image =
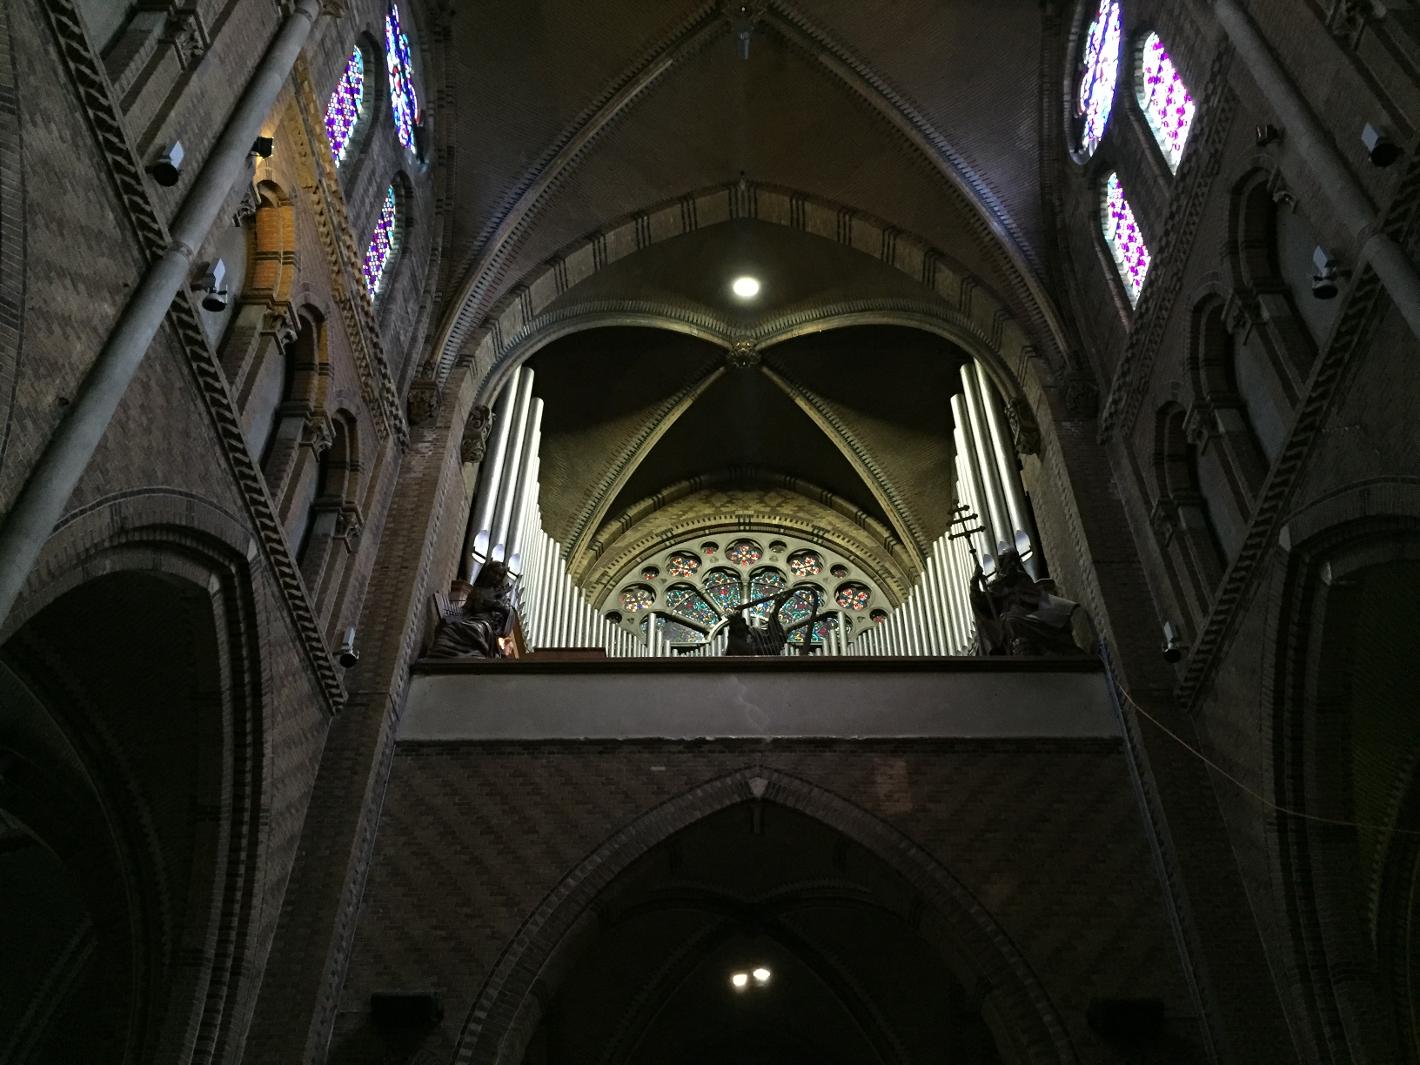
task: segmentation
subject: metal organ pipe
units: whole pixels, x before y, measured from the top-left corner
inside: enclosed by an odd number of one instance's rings
[[[538,490],[537,476],[540,469],[540,431],[543,403],[541,399],[533,398],[523,440],[515,487],[512,493],[510,525],[507,534],[507,558],[511,557],[518,552],[525,533],[529,500],[536,497]]]
[[[475,554],[487,555],[491,548],[491,526],[511,429],[512,411],[522,369],[514,373],[496,402],[490,443],[479,471],[478,483],[465,540],[464,563],[465,577],[471,580],[476,564]]]
[[[518,391],[513,411],[509,440],[496,501],[489,539],[489,557],[507,558],[507,543],[514,499],[517,489],[532,402],[533,372],[524,368],[518,383]]]
[[[983,501],[989,513],[988,527],[991,531],[992,554],[997,552],[997,542],[1013,543],[1014,536],[999,479],[998,471],[977,383],[975,363],[967,363],[960,368],[964,399],[977,461],[976,468],[984,495]]]

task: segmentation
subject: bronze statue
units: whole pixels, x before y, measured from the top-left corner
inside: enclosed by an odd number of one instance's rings
[[[1047,591],[1028,574],[1017,551],[1009,550],[998,555],[996,573],[988,583],[978,563],[971,578],[970,598],[976,622],[976,653],[983,655],[1078,655],[1084,653],[1073,638],[1072,616],[1079,604]]]
[[[440,620],[428,658],[452,658],[463,657],[492,658],[503,657],[499,642],[512,628],[511,584],[507,567],[502,562],[492,561],[483,566],[462,605],[449,609]]]
[[[773,596],[767,596],[744,603],[730,611],[728,616],[726,656],[778,656],[787,642],[790,632],[808,626],[828,616],[829,612],[815,612],[811,617],[786,627],[780,616],[781,611],[799,590],[790,589]],[[772,602],[766,626],[761,629],[750,626],[745,618],[745,610],[765,602]],[[797,650],[800,655],[811,654],[811,628]]]

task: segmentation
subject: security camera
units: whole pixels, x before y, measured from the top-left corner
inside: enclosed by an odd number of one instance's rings
[[[356,635],[356,628],[351,625],[346,631],[338,653],[338,660],[340,665],[345,668],[353,667],[360,660],[360,653],[355,645]]]
[[[1165,660],[1170,663],[1176,663],[1181,659],[1183,651],[1183,645],[1180,635],[1171,621],[1165,621],[1163,628],[1164,643],[1161,652]]]
[[[1339,290],[1338,278],[1342,273],[1331,253],[1321,246],[1316,246],[1313,255],[1313,261],[1317,271],[1312,278],[1312,293],[1315,298],[1321,300],[1329,300],[1335,298]]]
[[[201,304],[203,310],[213,313],[219,313],[226,310],[229,305],[229,291],[225,284],[226,268],[223,260],[218,259],[206,271],[197,283],[198,287],[202,289]]]
[[[154,160],[149,166],[149,171],[158,184],[165,187],[172,187],[179,182],[185,152],[180,142],[175,141],[160,148]]]
[[[1367,123],[1363,129],[1361,138],[1366,148],[1369,161],[1377,167],[1388,167],[1398,160],[1402,150],[1391,139],[1384,128]]]

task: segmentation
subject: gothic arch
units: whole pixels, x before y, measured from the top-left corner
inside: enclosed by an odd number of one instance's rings
[[[1309,504],[1290,518],[1279,536],[1284,550],[1272,568],[1280,589],[1270,603],[1264,640],[1263,676],[1271,680],[1263,757],[1259,767],[1265,792],[1276,804],[1320,817],[1351,818],[1353,735],[1346,699],[1354,668],[1338,666],[1337,655],[1350,656],[1365,609],[1358,592],[1367,572],[1403,564],[1420,573],[1420,479],[1374,481],[1350,486]],[[1270,813],[1269,856],[1276,909],[1286,924],[1289,945],[1277,958],[1297,1034],[1309,1047],[1309,1058],[1324,1063],[1371,1063],[1420,1060],[1420,1031],[1409,1007],[1415,993],[1402,944],[1385,943],[1368,932],[1364,908],[1375,905],[1377,936],[1396,931],[1412,912],[1416,873],[1414,837],[1391,837],[1378,890],[1367,895],[1355,830]],[[1414,751],[1385,807],[1385,824],[1420,830]]]
[[[5,623],[5,666],[48,722],[36,735],[64,736],[62,757],[54,741],[36,741],[46,780],[56,764],[74,791],[77,811],[97,812],[76,838],[91,842],[72,856],[91,876],[106,868],[124,900],[125,920],[115,927],[91,907],[100,937],[98,958],[124,954],[102,938],[129,927],[137,974],[127,1060],[230,1061],[238,1050],[254,995],[261,946],[257,915],[268,890],[264,860],[270,815],[270,692],[262,661],[262,620],[250,584],[257,543],[235,517],[203,499],[167,490],[150,490],[102,499],[67,517],[56,530],[20,604]],[[143,645],[172,636],[171,663],[104,658],[108,641],[124,630],[150,632]],[[149,722],[163,733],[160,750],[187,753],[165,769],[143,754],[151,744],[143,730]],[[162,705],[148,700],[143,676],[167,670],[183,684],[165,691]],[[44,821],[44,789],[31,787],[20,797]],[[138,626],[127,612],[141,602],[151,613]],[[186,822],[173,822],[172,811],[189,811]]]
[[[517,1043],[532,1021],[528,1005],[541,971],[554,961],[565,938],[576,935],[579,925],[600,892],[636,860],[661,841],[709,814],[743,802],[760,800],[780,804],[823,821],[879,858],[911,884],[950,927],[957,947],[956,962],[991,991],[994,1034],[1003,1051],[1015,1046],[1022,1062],[1073,1064],[1077,1060],[1061,1019],[1015,945],[984,908],[951,873],[901,833],[867,811],[808,781],[766,768],[749,767],[700,786],[652,810],[597,847],[540,904],[496,963],[463,1025],[454,1058],[455,1065],[516,1065],[505,1053],[505,1046]]]

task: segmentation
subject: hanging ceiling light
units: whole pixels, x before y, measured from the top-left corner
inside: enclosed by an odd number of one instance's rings
[[[731,288],[735,296],[743,300],[753,299],[759,294],[761,287],[760,281],[752,276],[745,275],[737,278],[731,283]]]

